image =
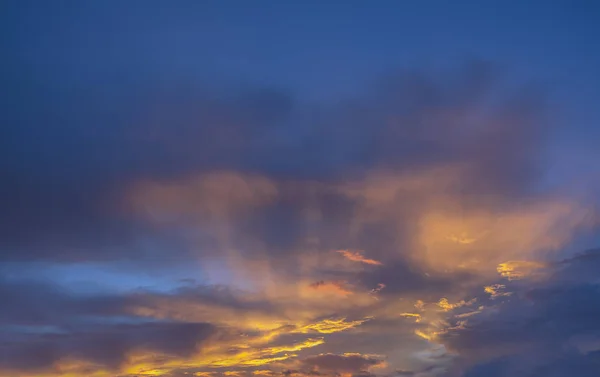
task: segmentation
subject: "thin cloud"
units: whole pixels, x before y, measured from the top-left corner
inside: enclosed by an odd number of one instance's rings
[[[356,251],[344,250],[338,250],[337,252],[341,254],[350,261],[362,263],[370,265],[382,265],[382,263],[376,260],[367,258],[363,256],[360,252]]]

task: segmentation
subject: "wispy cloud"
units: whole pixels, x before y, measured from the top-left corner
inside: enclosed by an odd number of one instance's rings
[[[356,262],[372,265],[382,265],[382,263],[376,260],[367,258],[363,256],[360,252],[357,251],[341,250],[336,251],[341,254],[346,258],[351,261]]]

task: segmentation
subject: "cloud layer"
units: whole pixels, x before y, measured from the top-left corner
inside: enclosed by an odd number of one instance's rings
[[[551,166],[547,157],[555,127],[543,91],[532,85],[514,85],[499,74],[493,64],[473,61],[460,68],[436,72],[406,70],[387,75],[355,96],[332,103],[309,103],[287,91],[266,87],[224,88],[131,76],[127,80],[110,76],[90,86],[84,79],[58,84],[49,78],[24,82],[9,77],[27,77],[27,66],[12,63],[1,76],[15,96],[4,116],[0,140],[3,214],[0,229],[0,375],[24,377],[93,376],[375,376],[592,376],[600,367],[598,252],[574,254],[572,248],[598,226],[590,201],[549,184],[544,178]]]

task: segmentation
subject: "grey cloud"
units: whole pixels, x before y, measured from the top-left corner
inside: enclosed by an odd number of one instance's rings
[[[170,320],[162,320],[137,314],[141,310],[152,308],[158,303],[186,302],[190,305],[205,305],[209,307],[220,307],[240,316],[249,311],[265,312],[269,310],[269,304],[245,303],[226,291],[217,287],[185,287],[170,293],[135,292],[124,294],[77,294],[46,281],[4,279],[0,281],[0,299],[3,308],[0,312],[0,370],[5,371],[29,371],[33,373],[51,371],[56,362],[68,356],[93,363],[105,368],[116,370],[130,351],[143,349],[160,353],[165,357],[175,356],[187,359],[212,336],[218,334],[221,338],[232,335],[210,323],[203,323],[200,319],[181,322]]]
[[[77,318],[89,316],[114,317],[127,315],[127,309],[130,302],[125,297],[112,295],[77,296],[58,286],[44,281],[19,281],[3,279],[0,276],[0,300],[3,304],[3,309],[0,313],[0,325],[47,326],[61,326],[69,324]]]
[[[277,315],[279,308],[272,303],[264,300],[244,299],[243,293],[223,286],[186,285],[166,293],[141,290],[125,293],[102,293],[76,294],[65,288],[44,280],[30,280],[4,279],[0,278],[0,300],[3,304],[3,309],[0,313],[0,326],[49,326],[62,330],[104,321],[145,321],[146,319],[138,314],[143,311],[154,310],[162,312],[175,305],[186,305],[190,308],[200,306],[225,310],[232,315],[242,316],[250,314]]]
[[[442,296],[449,294],[451,290],[456,288],[461,285],[468,286],[476,280],[468,271],[452,273],[437,273],[429,276],[422,268],[407,260],[396,260],[389,263],[376,269],[361,272],[358,277],[359,281],[367,287],[373,287],[382,282],[386,286],[379,294],[384,296],[387,295],[396,295],[406,293],[413,293],[419,295],[422,300],[431,301],[437,301]]]
[[[29,101],[11,108],[3,132],[2,160],[11,162],[1,166],[4,184],[0,193],[6,211],[0,230],[2,259],[90,260],[150,257],[153,251],[143,245],[150,240],[175,250],[170,262],[189,252],[190,247],[174,233],[162,231],[131,216],[123,202],[124,191],[132,183],[142,179],[164,182],[217,170],[252,172],[279,179],[312,179],[321,181],[359,176],[373,168],[409,171],[442,163],[467,162],[473,166],[461,189],[465,193],[489,195],[507,199],[526,193],[534,184],[548,125],[542,121],[543,109],[538,103],[541,94],[513,95],[496,82],[496,72],[485,63],[477,63],[462,71],[448,71],[439,77],[425,73],[407,72],[395,75],[382,86],[375,86],[358,99],[317,111],[285,91],[264,88],[221,91],[172,83],[160,84],[146,78],[126,81],[106,80],[96,87],[76,86],[73,92],[57,86],[23,88]],[[323,222],[332,234],[323,241],[329,246],[334,235],[342,238],[356,203],[328,191],[312,197],[301,193],[284,198],[246,219],[236,219],[237,231],[256,233],[274,249],[292,249],[307,231],[297,212],[310,200],[326,214]],[[380,227],[365,232],[362,242],[378,253],[391,233]]]
[[[586,376],[597,372],[597,350],[579,346],[581,336],[600,341],[600,327],[596,319],[600,317],[600,288],[596,277],[586,273],[587,266],[598,261],[598,251],[594,250],[559,263],[550,277],[542,282],[517,285],[512,286],[515,292],[493,312],[469,320],[466,328],[451,331],[443,337],[443,344],[461,355],[462,362],[473,366],[465,368],[469,377],[494,375],[500,377],[515,375],[517,369],[532,376],[544,375],[561,376],[579,375]],[[582,272],[583,279],[577,276]]]
[[[185,357],[191,356],[203,342],[216,332],[212,325],[204,323],[164,323],[159,323],[103,325],[80,328],[75,331],[46,334],[20,334],[4,340],[0,346],[0,367],[4,370],[16,370],[47,371],[51,369],[56,362],[67,356],[95,363],[110,369],[117,369],[131,350],[138,349],[161,352],[166,355]]]

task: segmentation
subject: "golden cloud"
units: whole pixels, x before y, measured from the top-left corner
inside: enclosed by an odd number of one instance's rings
[[[400,314],[402,317],[413,318],[416,323],[420,322],[422,318],[421,314],[415,313],[410,313],[406,312],[408,313],[402,313]]]
[[[365,318],[360,320],[350,321],[346,321],[346,318],[340,318],[338,319],[326,319],[319,322],[303,326],[297,330],[303,333],[315,332],[328,334],[348,330],[356,327],[366,322],[372,318]]]
[[[505,285],[499,284],[492,284],[494,285],[486,286],[484,287],[484,291],[491,296],[492,299],[499,298],[497,297],[509,296],[513,293],[509,292],[503,292],[503,291],[506,287]]]
[[[525,277],[529,277],[535,275],[539,275],[541,269],[546,268],[548,264],[534,261],[507,261],[498,265],[497,270],[500,275],[510,280],[514,280],[521,279]]]
[[[576,204],[566,201],[549,199],[517,208],[508,208],[485,210],[453,209],[451,204],[446,205],[447,210],[435,209],[425,211],[421,218],[420,242],[423,246],[420,256],[429,266],[442,270],[453,269],[458,267],[481,270],[488,270],[507,259],[526,255],[534,257],[547,250],[556,250],[567,243],[573,233],[586,217],[587,211]],[[474,242],[457,242],[451,238],[452,234],[477,234],[479,238],[468,238]],[[525,264],[520,265],[532,269],[534,264]]]
[[[183,321],[210,320],[221,325],[259,332],[240,342],[215,345],[189,360],[178,360],[179,365],[213,368],[249,368],[290,362],[300,351],[313,348],[325,343],[325,338],[311,338],[292,344],[274,346],[272,342],[286,334],[333,334],[357,328],[374,316],[388,321],[408,317],[403,326],[414,326],[416,335],[431,342],[449,330],[461,330],[471,318],[483,311],[482,307],[455,315],[460,320],[452,326],[442,321],[457,309],[473,304],[474,300],[461,300],[461,291],[427,304],[408,292],[404,298],[411,301],[400,302],[391,288],[389,297],[373,300],[373,296],[386,287],[383,283],[371,290],[376,281],[362,287],[350,277],[369,271],[363,267],[377,267],[394,260],[407,258],[426,274],[450,276],[457,271],[476,272],[476,284],[493,298],[510,295],[502,285],[489,285],[498,275],[510,279],[532,276],[545,265],[534,260],[544,257],[547,250],[556,250],[568,242],[587,214],[585,208],[570,200],[556,197],[544,197],[534,201],[508,204],[494,197],[471,198],[458,190],[465,175],[465,166],[454,165],[405,173],[377,172],[357,181],[340,181],[317,186],[306,182],[280,183],[267,178],[231,173],[215,173],[170,184],[147,183],[137,187],[133,200],[135,208],[158,221],[181,218],[195,223],[224,226],[219,236],[227,253],[214,253],[228,268],[227,272],[249,289],[236,295],[242,303],[267,302],[272,309],[267,313],[250,304],[248,310],[233,310],[225,306],[185,300],[158,300],[145,307],[135,308],[135,314],[158,318],[169,318]],[[353,212],[341,239],[334,240],[349,248],[332,253],[330,248],[323,251],[318,232],[308,234],[301,244],[292,246],[294,253],[283,257],[296,268],[294,273],[279,267],[281,253],[273,253],[268,242],[253,234],[244,234],[242,246],[232,251],[230,240],[238,236],[234,221],[238,214],[268,205],[288,194],[289,186],[296,191],[325,189],[353,200]],[[381,224],[392,229],[387,252],[378,249],[371,259],[363,247],[351,248],[364,238],[363,230]],[[307,229],[328,229],[327,218],[318,205],[308,211]],[[152,370],[153,363],[139,363],[143,370]],[[246,245],[259,253],[246,254],[243,249]],[[362,320],[348,320],[337,313]]]
[[[447,298],[441,298],[437,304],[442,310],[447,312],[448,311],[465,306],[467,306],[473,304],[476,300],[477,299],[473,299],[469,301],[466,301],[462,300],[456,303],[452,304],[449,302]]]

